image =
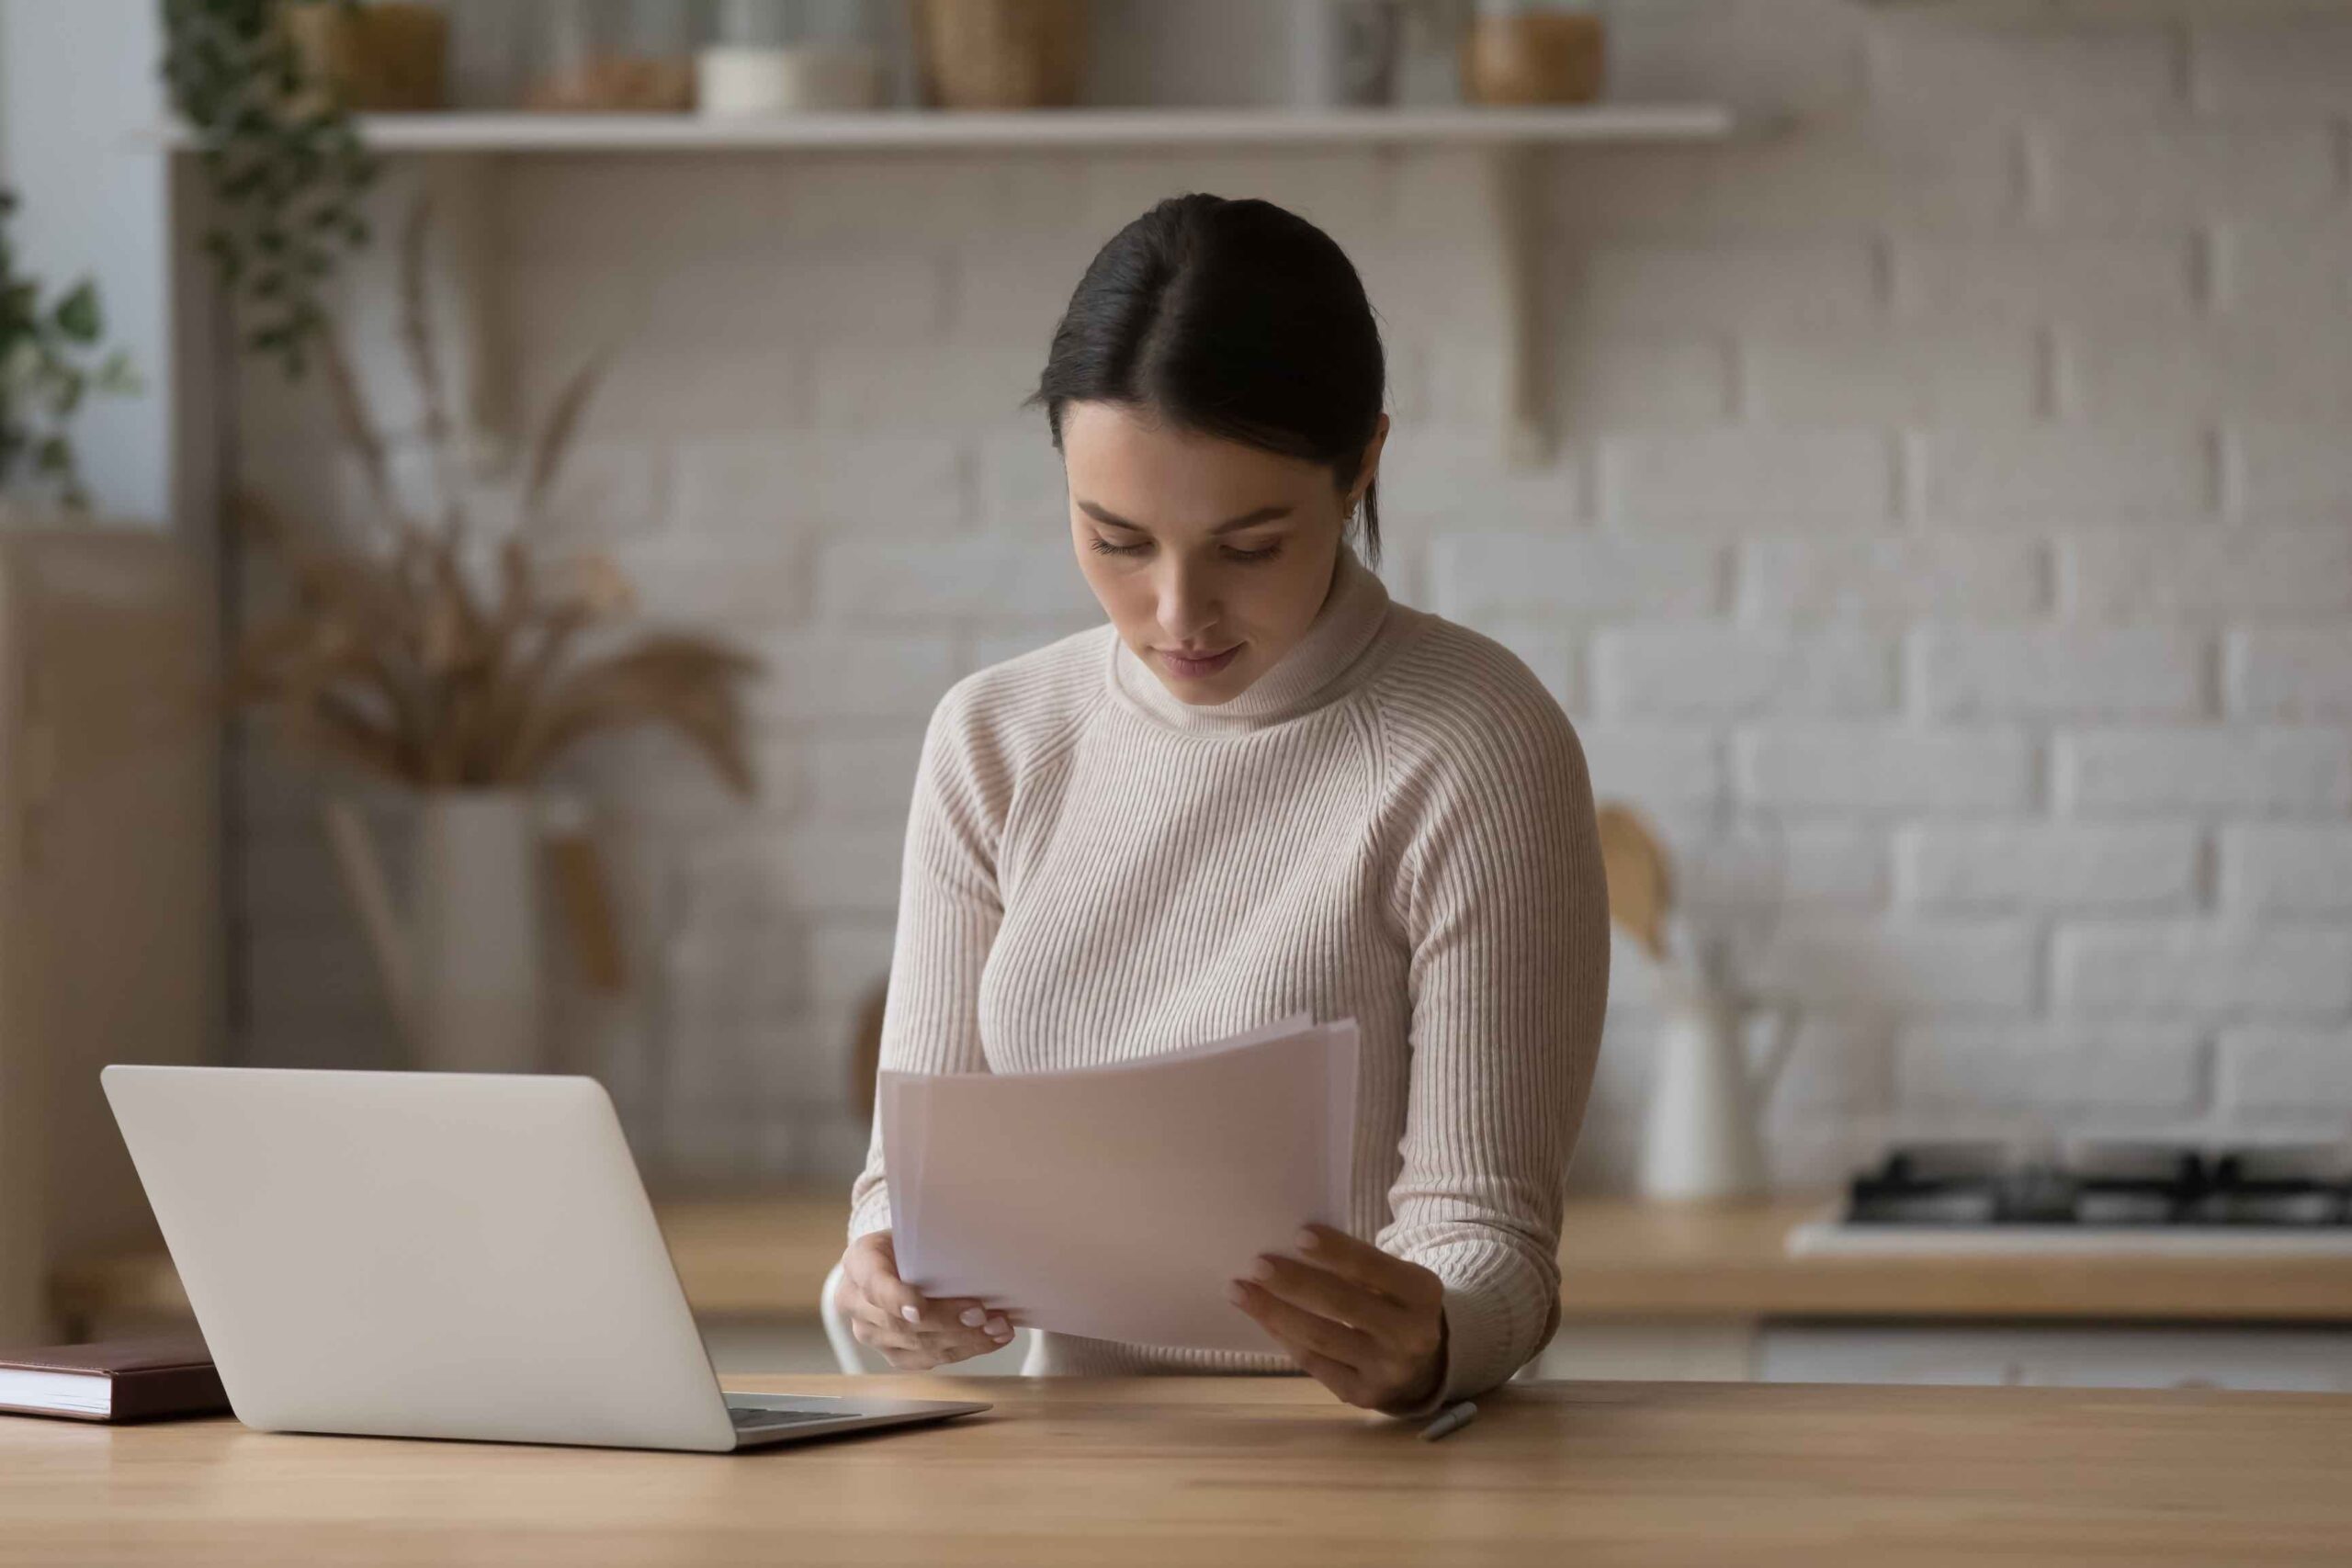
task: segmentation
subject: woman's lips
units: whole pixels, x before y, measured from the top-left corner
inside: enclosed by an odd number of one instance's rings
[[[1155,650],[1166,667],[1175,675],[1190,678],[1203,677],[1216,673],[1227,666],[1244,645],[1237,644],[1214,656],[1204,659],[1191,659],[1162,649]]]

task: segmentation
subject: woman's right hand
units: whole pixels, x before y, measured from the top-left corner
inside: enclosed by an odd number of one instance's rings
[[[885,1229],[863,1235],[850,1245],[842,1257],[842,1275],[835,1303],[849,1316],[856,1340],[884,1356],[895,1370],[919,1371],[977,1356],[1002,1347],[1012,1338],[1012,1324],[1007,1313],[973,1298],[928,1298],[899,1278],[892,1234]]]

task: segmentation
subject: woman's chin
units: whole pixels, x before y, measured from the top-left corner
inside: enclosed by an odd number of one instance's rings
[[[1243,660],[1208,676],[1187,677],[1161,670],[1159,675],[1170,691],[1181,700],[1191,705],[1215,705],[1230,700],[1248,688],[1255,674]]]

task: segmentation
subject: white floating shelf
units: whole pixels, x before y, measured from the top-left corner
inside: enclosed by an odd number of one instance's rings
[[[1494,413],[1507,463],[1523,465],[1547,461],[1552,439],[1543,417],[1544,379],[1527,336],[1534,310],[1541,200],[1534,187],[1545,149],[1721,142],[1770,122],[1746,123],[1727,107],[1708,104],[1608,103],[1573,107],[1489,107],[1474,106],[1341,109],[1231,108],[1082,108],[1001,111],[896,109],[738,118],[650,113],[553,114],[523,111],[360,115],[356,125],[370,151],[405,158],[403,176],[441,189],[441,211],[457,214],[458,252],[476,257],[495,168],[509,155],[637,152],[1143,152],[1196,149],[1344,148],[1452,149],[1469,154],[1458,175],[1477,186],[1486,225],[1465,235],[1464,290],[1484,303],[1498,365]],[[195,180],[196,139],[184,125],[165,124],[137,138],[141,147],[168,154],[175,180]],[[475,386],[501,387],[470,282],[460,288],[460,309],[476,311],[466,337]],[[488,429],[511,430],[511,412],[495,390],[484,394],[474,416]],[[178,265],[198,266],[192,247]],[[472,278],[479,262],[459,267]]]
[[[1149,149],[1158,147],[1267,144],[1519,146],[1555,143],[1635,143],[1718,141],[1735,133],[1737,117],[1721,105],[1628,104],[1563,107],[1444,107],[1321,110],[1081,108],[1012,111],[880,110],[733,119],[679,114],[412,113],[360,116],[356,125],[369,147],[386,152],[481,152],[778,150]],[[158,132],[159,142],[181,150],[194,145],[184,128]]]

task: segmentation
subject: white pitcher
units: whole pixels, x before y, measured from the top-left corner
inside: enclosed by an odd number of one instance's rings
[[[1749,1008],[1699,970],[1679,965],[1660,970],[1665,1013],[1657,1039],[1639,1177],[1640,1191],[1647,1198],[1687,1201],[1724,1200],[1762,1192],[1768,1179],[1758,1127],[1759,1111],[1784,1066],[1794,1042],[1794,1009],[1771,1009],[1772,1029],[1762,1059],[1752,1072],[1746,1056],[1742,1022]]]
[[[533,1072],[543,1067],[539,801],[528,791],[435,791],[422,796],[410,908],[403,919],[370,834],[356,808],[336,801],[324,807],[329,835],[416,1067],[442,1071]]]

